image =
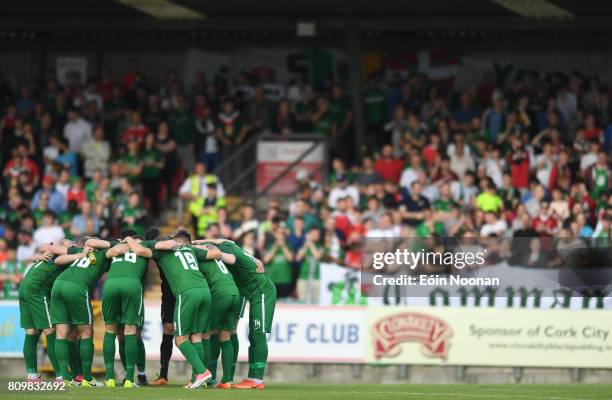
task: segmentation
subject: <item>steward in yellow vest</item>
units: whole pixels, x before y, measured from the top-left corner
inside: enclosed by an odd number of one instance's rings
[[[218,222],[218,209],[226,207],[226,198],[217,195],[217,183],[209,183],[207,186],[207,194],[205,198],[201,197],[194,201],[190,204],[190,211],[197,219],[197,235],[200,237],[204,237],[206,230],[210,224]],[[193,203],[193,212],[192,209],[192,205]]]

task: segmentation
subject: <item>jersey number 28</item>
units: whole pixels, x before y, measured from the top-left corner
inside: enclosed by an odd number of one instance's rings
[[[123,256],[113,257],[112,262],[112,263],[117,262],[119,262],[123,260],[127,262],[134,263],[136,263],[137,257],[135,253],[131,251],[127,251]]]

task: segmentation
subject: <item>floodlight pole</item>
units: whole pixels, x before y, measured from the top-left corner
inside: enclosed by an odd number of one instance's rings
[[[362,90],[361,49],[361,38],[356,16],[345,16],[346,41],[349,69],[349,76],[350,92],[353,114],[353,130],[355,138],[354,142],[355,148],[355,161],[360,162],[363,156],[366,140],[366,134]]]

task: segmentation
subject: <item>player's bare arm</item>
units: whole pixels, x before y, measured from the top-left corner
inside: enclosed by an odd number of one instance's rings
[[[106,254],[106,258],[111,258],[116,257],[125,253],[130,250],[129,246],[125,243],[119,243],[114,246],[108,250]]]
[[[220,259],[222,260],[222,254],[223,254],[219,249],[214,246],[208,245],[194,245],[194,247],[203,250],[207,251],[207,255],[206,258],[207,260]]]
[[[146,248],[140,244],[141,243],[137,241],[131,237],[127,236],[125,240],[127,244],[131,250],[133,252],[138,256],[144,257],[147,258],[152,258],[153,254],[151,250],[151,249]]]
[[[94,250],[90,247],[86,246],[81,253],[60,255],[60,256],[56,258],[55,263],[57,265],[64,265],[69,264],[84,257],[86,257],[89,252],[93,251]]]
[[[180,247],[180,244],[176,241],[172,239],[169,240],[159,241],[155,243],[155,249],[158,250],[173,250],[178,247]]]
[[[30,258],[31,262],[42,261],[47,261],[47,262],[51,260],[53,256],[53,253],[49,251],[43,251],[38,253],[37,253]]]
[[[236,259],[235,255],[222,252],[221,251],[221,255],[220,259],[226,264],[234,265],[236,263]]]
[[[221,238],[217,239],[207,239],[197,240],[192,243],[195,245],[196,245],[208,243],[220,244],[225,242],[234,243],[236,243],[235,242],[229,239],[226,239]]]
[[[87,246],[96,249],[107,249],[111,247],[111,243],[108,241],[100,239],[94,238],[90,238],[85,242],[85,246]]]

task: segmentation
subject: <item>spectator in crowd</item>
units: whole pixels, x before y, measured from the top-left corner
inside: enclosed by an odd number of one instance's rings
[[[77,154],[81,153],[84,144],[90,140],[92,135],[92,128],[91,123],[82,118],[78,109],[76,108],[72,108],[68,110],[68,121],[65,126],[63,132],[64,138],[68,140],[69,150]]]
[[[175,181],[177,168],[179,163],[178,158],[176,141],[170,137],[168,125],[164,120],[157,125],[157,133],[155,137],[155,145],[162,155],[164,159],[164,166],[162,170],[162,181],[164,182],[167,193],[167,199],[171,199],[170,193],[174,188],[173,186]]]
[[[17,250],[15,256],[16,262],[22,262],[28,264],[36,253],[37,243],[33,241],[32,236],[30,231],[24,230],[19,231],[17,236],[18,244]]]
[[[94,225],[93,234],[94,235],[98,232],[100,227],[100,223],[96,214],[95,213],[91,204],[89,201],[84,201],[80,208],[81,212],[73,217],[70,230],[72,237],[80,237],[86,233],[88,229],[87,225],[88,221],[92,221]]]
[[[293,279],[292,262],[294,258],[294,254],[289,247],[286,240],[286,234],[284,228],[278,227],[274,233],[274,241],[264,252],[264,256],[263,261],[266,266],[266,273],[275,285],[277,290],[277,297],[282,299],[291,296],[293,289]]]
[[[401,176],[399,181],[400,185],[404,191],[409,192],[412,185],[417,180],[420,173],[424,172],[423,166],[421,161],[421,157],[417,154],[412,154],[410,157],[410,163],[408,167],[404,169]]]
[[[165,160],[162,154],[155,145],[155,135],[149,132],[144,139],[143,148],[141,153],[142,167],[139,178],[143,189],[143,196],[148,204],[151,213],[153,217],[158,217],[160,210],[160,179]]]
[[[425,211],[430,210],[430,203],[428,199],[422,195],[423,186],[421,182],[416,181],[412,183],[410,190],[410,194],[403,199],[400,211],[405,224],[411,227],[415,227],[425,219]]]
[[[387,116],[387,103],[386,94],[377,81],[376,76],[372,76],[368,79],[366,88],[363,93],[364,103],[364,109],[366,125],[369,136],[374,137],[374,139],[371,143],[377,146],[390,142],[391,138],[390,129],[383,130],[382,128]],[[387,135],[383,133],[387,131]]]
[[[297,251],[295,258],[299,265],[299,273],[297,281],[297,295],[299,300],[303,302],[313,303],[317,304],[319,296],[320,262],[324,254],[320,239],[320,231],[316,228],[311,228],[306,234],[306,238],[302,246]]]
[[[188,112],[186,99],[180,94],[176,100],[176,108],[168,117],[169,130],[172,137],[176,142],[178,154],[185,171],[192,171],[194,167],[195,159],[196,126],[194,117]]]
[[[492,236],[501,237],[508,227],[506,221],[502,219],[494,212],[490,211],[484,213],[484,223],[481,228],[480,233],[480,237],[487,237]]]
[[[209,185],[215,184],[216,188],[216,195],[220,198],[225,198],[225,191],[222,184],[216,175],[207,172],[206,165],[202,162],[198,162],[195,166],[194,173],[185,180],[179,189],[178,193],[181,199],[188,202],[188,208],[191,215],[193,224],[197,224],[196,219],[199,214],[201,206],[198,202],[198,199],[206,198]]]
[[[103,127],[101,125],[97,125],[93,131],[93,138],[84,144],[82,150],[82,156],[84,160],[84,177],[91,178],[95,170],[101,171],[105,175],[106,175],[111,154],[111,149],[110,144],[105,138]]]
[[[34,231],[33,239],[36,246],[39,246],[46,243],[58,243],[66,236],[63,230],[56,222],[56,217],[52,211],[47,211],[43,214],[42,225]]]
[[[384,145],[382,151],[382,155],[376,162],[374,167],[376,171],[384,180],[390,181],[395,183],[399,183],[404,163],[401,159],[397,158],[393,155],[393,147],[390,145]]]
[[[249,204],[242,207],[241,214],[240,225],[237,226],[233,233],[234,239],[237,239],[247,232],[253,231],[257,231],[259,224],[259,222],[256,216],[255,210],[253,206]]]
[[[197,147],[198,161],[203,162],[205,165],[207,170],[213,172],[215,171],[220,162],[220,144],[217,127],[214,119],[203,95],[200,95],[196,97],[200,102],[200,108],[199,115],[196,115],[196,127],[198,134]]]
[[[330,191],[327,205],[332,209],[336,209],[338,201],[347,197],[351,198],[354,204],[359,204],[359,192],[356,186],[348,184],[348,178],[345,174],[340,174],[335,176],[335,183],[333,187]]]
[[[195,217],[195,225],[194,230],[199,236],[203,236],[210,225],[214,224],[218,225],[219,217],[219,210],[226,207],[226,201],[224,197],[218,195],[218,185],[213,182],[207,184],[206,196],[203,198],[198,198],[194,204],[194,208],[195,214],[191,214]]]
[[[496,213],[500,212],[504,205],[503,201],[497,194],[497,189],[492,179],[489,178],[483,181],[483,190],[476,198],[476,207],[483,212],[491,212]]]
[[[14,249],[9,249],[7,252],[7,257],[2,261],[0,261],[0,286],[2,290],[0,293],[0,299],[9,300],[18,300],[18,291],[19,285],[26,271],[27,263],[19,260]]]
[[[145,136],[147,135],[149,130],[148,126],[143,123],[142,120],[141,113],[137,110],[135,110],[130,112],[129,124],[122,134],[122,141],[125,142],[136,141],[140,143],[144,141]]]
[[[225,157],[234,152],[235,146],[241,144],[245,138],[248,131],[248,126],[245,122],[239,110],[236,110],[232,99],[228,97],[223,100],[221,109],[217,116],[218,122],[218,131],[217,135],[223,146],[223,153]]]

